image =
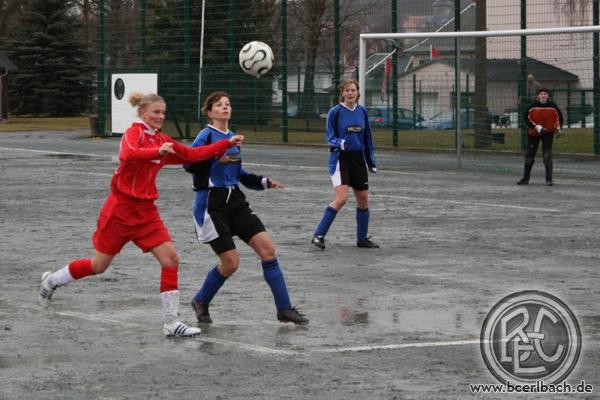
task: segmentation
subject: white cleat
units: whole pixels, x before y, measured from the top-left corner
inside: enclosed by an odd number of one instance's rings
[[[52,296],[57,286],[52,286],[49,281],[51,275],[51,271],[47,271],[43,273],[39,286],[39,299],[40,303],[44,306],[48,306]]]
[[[201,329],[194,327],[190,327],[180,321],[176,321],[171,323],[163,325],[163,331],[166,337],[193,337],[197,336],[201,333]]]

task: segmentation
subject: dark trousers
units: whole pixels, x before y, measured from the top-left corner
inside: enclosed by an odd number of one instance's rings
[[[529,181],[531,170],[535,161],[535,157],[540,141],[542,142],[542,156],[546,174],[546,181],[551,183],[552,179],[553,164],[552,155],[553,135],[550,134],[546,134],[541,136],[528,136],[527,147],[525,154],[524,173],[523,177]]]

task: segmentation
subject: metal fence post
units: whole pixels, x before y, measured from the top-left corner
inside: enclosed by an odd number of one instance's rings
[[[105,4],[104,0],[99,0],[98,5],[98,63],[97,78],[98,82],[97,93],[98,100],[97,107],[97,112],[98,116],[97,121],[97,131],[98,135],[103,136],[105,135],[105,91],[105,39],[104,35],[105,31],[105,23],[104,19],[105,15]]]
[[[282,64],[281,68],[282,104],[282,141],[287,144],[288,140],[288,117],[287,113],[288,103],[288,70],[287,47],[287,0],[281,0],[281,17],[280,15],[281,22],[281,60]],[[299,85],[297,89],[298,98],[299,100]]]

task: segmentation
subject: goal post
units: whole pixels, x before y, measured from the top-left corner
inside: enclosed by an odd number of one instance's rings
[[[457,49],[462,49],[461,43],[467,42],[467,39],[483,38],[512,37],[514,41],[521,37],[547,35],[549,43],[559,42],[558,37],[549,35],[583,34],[589,33],[585,40],[586,44],[584,54],[578,55],[578,60],[570,59],[566,54],[569,50],[569,43],[557,43],[556,48],[556,57],[564,57],[559,61],[563,64],[555,68],[553,60],[549,57],[541,62],[549,70],[553,69],[563,71],[568,74],[574,62],[585,63],[586,86],[582,88],[593,94],[593,122],[594,152],[597,156],[600,149],[600,125],[599,121],[600,103],[600,81],[597,50],[592,52],[592,42],[597,42],[600,26],[596,25],[585,26],[554,28],[480,31],[382,33],[365,33],[360,35],[359,51],[358,74],[359,87],[361,95],[359,101],[363,106],[367,100],[367,63],[369,42],[376,40],[396,40],[400,46],[399,54],[403,53],[402,48],[406,48],[409,54],[407,39],[422,39],[422,43],[428,40],[455,39]],[[453,82],[452,88],[462,88],[459,90],[449,89],[447,98],[451,94],[452,108],[458,120],[463,117],[459,115],[465,100],[460,98],[465,83],[461,81],[461,74],[457,72],[456,76],[444,78]],[[455,124],[457,154],[460,164],[461,122]],[[460,54],[453,67],[459,72],[460,64],[469,58],[474,62],[476,61],[472,54],[468,58]],[[512,61],[518,64],[523,57],[518,55],[518,50],[512,48]],[[408,69],[405,75],[419,68],[429,60],[421,60],[421,64]],[[490,55],[489,46],[486,58],[502,58]],[[519,85],[523,85],[519,82],[512,82],[513,86]],[[397,86],[391,89],[400,92],[400,88]],[[527,53],[528,63],[531,58]],[[447,59],[455,59],[454,55]],[[521,130],[524,125],[520,122]]]

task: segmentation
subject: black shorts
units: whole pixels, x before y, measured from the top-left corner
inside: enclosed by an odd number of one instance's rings
[[[368,190],[368,169],[364,157],[363,152],[349,152],[341,151],[338,158],[341,183],[343,185],[347,185],[359,191]]]
[[[208,212],[214,225],[215,229],[219,236],[215,239],[209,242],[210,246],[217,255],[236,248],[235,244],[233,240],[233,236],[237,236],[247,243],[257,234],[266,230],[260,219],[251,210],[243,192],[237,186],[234,188],[211,188],[208,199]]]

